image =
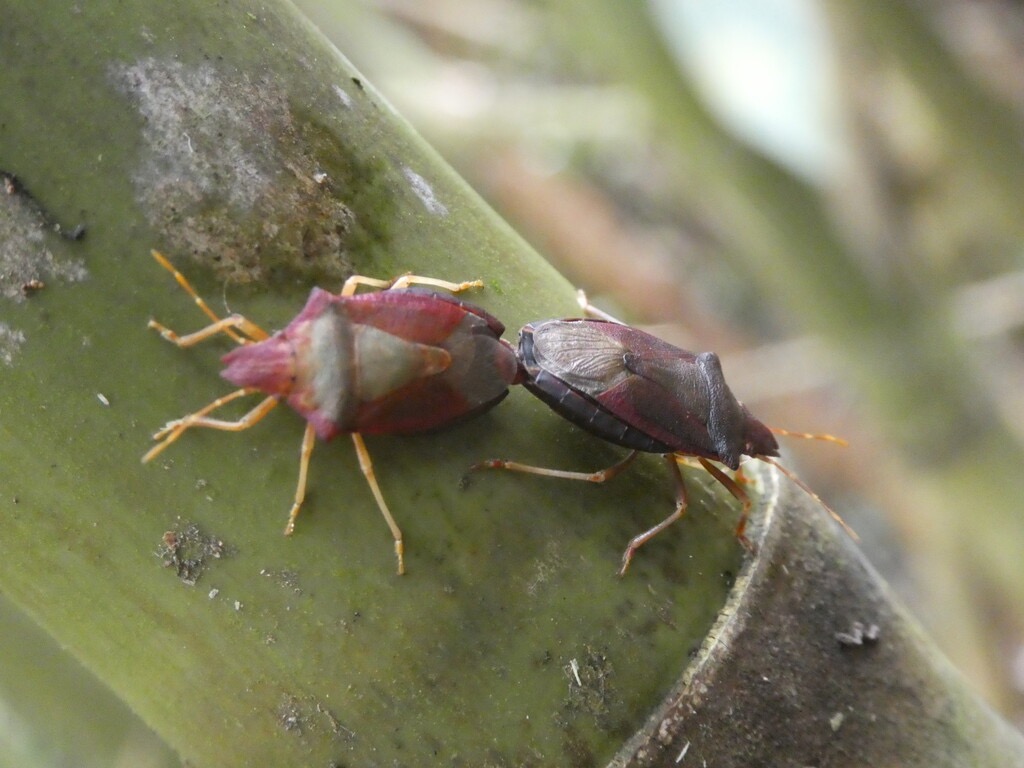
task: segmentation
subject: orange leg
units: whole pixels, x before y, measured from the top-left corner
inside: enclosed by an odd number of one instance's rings
[[[150,320],[149,327],[156,329],[166,339],[182,347],[190,346],[222,331],[239,344],[266,339],[269,335],[257,325],[237,314],[222,320],[199,295],[184,276],[161,254],[154,250],[150,253],[156,261],[173,275],[178,283],[194,301],[201,311],[212,320],[213,324],[197,332],[184,337],[179,337],[172,331],[154,320]],[[238,335],[237,330],[249,338]]]
[[[619,572],[620,577],[625,574],[636,551],[652,538],[683,516],[687,510],[688,500],[685,484],[674,454],[666,454],[664,457],[668,463],[676,489],[676,507],[672,514],[653,527],[631,539],[623,555],[621,568]]]
[[[457,283],[450,282],[428,277],[405,274],[391,280],[383,280],[357,275],[353,275],[346,280],[340,293],[341,296],[350,296],[355,294],[359,286],[368,286],[384,290],[391,289],[403,289],[413,285],[424,285],[441,288],[456,293],[472,288],[478,288],[483,287],[483,282],[479,280]]]
[[[744,466],[742,463],[739,468],[735,471],[733,477],[736,483],[742,486],[748,485],[751,481],[747,476],[744,470]]]
[[[241,388],[227,395],[218,398],[189,416],[198,417],[204,416],[211,412],[236,399],[260,391],[252,388]],[[187,427],[182,426],[183,419],[176,419],[167,424],[153,435],[153,440],[162,440],[170,433],[174,432],[178,433],[168,442],[173,442]]]
[[[743,508],[735,530],[735,536],[746,549],[752,553],[755,549],[753,543],[746,537],[745,532],[749,514],[752,504],[751,500],[742,486],[705,458],[698,458],[699,462],[708,473],[728,490],[735,498],[741,502]]]
[[[849,444],[847,440],[830,434],[823,434],[800,432],[774,427],[768,427],[772,433],[779,435],[804,439],[818,440],[835,443],[846,448]]]
[[[148,321],[148,327],[154,329],[166,340],[182,348],[190,347],[215,335],[222,332],[230,336],[240,344],[246,344],[253,340],[261,340],[267,338],[267,333],[243,316],[239,315],[232,315],[185,336],[180,336],[169,328],[152,319]],[[237,335],[232,329],[236,329],[252,337],[252,339],[245,339]]]
[[[284,535],[289,536],[294,532],[296,520],[305,497],[309,462],[315,443],[315,431],[311,423],[307,423],[300,451],[300,459],[299,476],[293,505],[289,513],[289,518],[284,530]]]
[[[397,575],[403,575],[405,571],[404,564],[404,547],[402,533],[389,510],[378,485],[370,456],[361,435],[357,433],[351,433],[361,470],[368,483],[380,510],[393,535],[395,552],[397,560]]]
[[[276,397],[268,397],[235,422],[209,418],[205,415],[222,405],[246,394],[251,394],[257,390],[241,389],[234,392],[213,402],[196,412],[171,422],[158,432],[155,439],[163,439],[142,457],[142,462],[146,463],[158,455],[188,429],[195,427],[201,427],[225,431],[241,431],[249,428],[266,416],[279,402]]]
[[[559,470],[524,464],[508,460],[496,459],[487,460],[473,465],[467,470],[470,472],[482,469],[500,469],[549,477],[597,483],[602,483],[615,477],[628,467],[638,455],[638,451],[633,450],[624,459],[609,467],[591,473]]]

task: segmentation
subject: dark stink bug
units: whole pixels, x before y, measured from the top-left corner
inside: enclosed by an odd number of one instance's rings
[[[501,337],[505,327],[485,311],[446,294],[419,289],[403,290],[413,285],[427,285],[457,293],[482,282],[453,283],[409,275],[388,282],[360,276],[349,277],[338,295],[314,288],[303,310],[282,330],[271,335],[239,314],[220,319],[165,257],[154,251],[152,256],[171,273],[213,324],[183,337],[151,319],[149,325],[178,347],[189,347],[223,332],[240,345],[221,359],[227,365],[220,375],[239,388],[184,417],[171,421],[153,436],[159,443],[143,456],[143,463],[153,459],[190,428],[201,427],[237,432],[251,427],[283,400],[307,421],[301,452],[298,484],[284,534],[291,534],[304,499],[309,460],[317,436],[326,441],[342,433],[351,434],[362,472],[393,535],[399,575],[404,572],[403,537],[381,494],[362,434],[410,434],[440,429],[488,410],[504,398],[519,369],[514,351]],[[224,421],[207,415],[234,399],[260,392],[269,395],[237,421]],[[360,285],[384,290],[355,295]]]
[[[521,328],[517,353],[521,368],[519,382],[561,416],[604,440],[632,449],[623,460],[605,469],[590,473],[549,469],[496,458],[476,464],[470,470],[493,468],[599,483],[611,479],[628,467],[640,452],[660,453],[665,457],[676,488],[676,509],[660,523],[633,538],[624,552],[620,574],[625,573],[637,549],[681,517],[687,508],[687,492],[678,464],[692,457],[744,505],[735,534],[747,548],[752,548],[744,533],[751,501],[740,484],[711,462],[717,462],[735,471],[744,455],[773,464],[820,502],[820,498],[772,458],[780,455],[775,433],[844,442],[829,435],[812,435],[767,427],[736,399],[725,380],[718,356],[714,352],[691,353],[638,329],[625,325],[589,305],[581,291],[581,306],[601,319],[579,318],[534,322]]]

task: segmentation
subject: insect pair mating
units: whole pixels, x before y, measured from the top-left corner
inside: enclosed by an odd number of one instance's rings
[[[303,310],[282,330],[271,335],[241,315],[219,318],[166,258],[154,251],[152,256],[171,274],[213,323],[183,337],[152,319],[148,325],[178,347],[189,347],[223,332],[241,346],[221,358],[226,365],[221,375],[239,388],[197,411],[167,424],[153,436],[158,442],[141,460],[149,461],[194,426],[238,432],[256,424],[283,400],[308,421],[301,447],[298,485],[284,533],[291,534],[304,499],[309,461],[316,438],[329,440],[344,432],[351,435],[362,472],[393,535],[399,575],[404,572],[403,538],[377,483],[362,434],[412,434],[449,426],[489,410],[506,396],[511,385],[521,383],[559,414],[599,437],[632,450],[628,456],[613,466],[595,473],[566,472],[501,460],[483,461],[470,469],[495,468],[594,482],[609,480],[630,465],[640,451],[664,454],[676,488],[676,506],[670,517],[630,541],[619,572],[624,573],[637,549],[684,514],[688,498],[677,460],[692,456],[744,504],[737,532],[742,542],[750,501],[742,487],[711,461],[736,469],[743,454],[769,462],[780,453],[772,431],[758,420],[731,394],[714,353],[693,354],[610,318],[553,320],[530,324],[521,329],[518,351],[501,338],[505,327],[490,314],[451,295],[415,287],[441,288],[454,294],[483,284],[479,281],[456,283],[409,275],[388,282],[360,276],[349,277],[338,295],[314,288]],[[231,401],[258,392],[268,396],[239,419],[230,422],[208,415]],[[359,286],[377,288],[379,292],[356,294]]]

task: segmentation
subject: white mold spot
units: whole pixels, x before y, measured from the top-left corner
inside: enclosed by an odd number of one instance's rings
[[[74,247],[72,243],[58,235],[59,229],[33,198],[18,185],[14,177],[5,175],[3,184],[0,188],[0,301],[22,302],[55,282],[78,282],[88,278],[88,272],[82,260],[64,256],[65,249]],[[11,366],[26,338],[22,330],[0,322],[0,365]]]
[[[0,363],[9,367],[13,365],[16,356],[21,346],[25,341],[24,333],[18,329],[14,329],[5,324],[0,321]]]
[[[143,138],[147,151],[133,181],[148,207],[161,205],[161,201],[191,207],[208,193],[227,194],[230,205],[250,210],[274,179],[274,135],[288,128],[289,116],[283,92],[272,83],[254,83],[247,75],[223,76],[210,63],[191,68],[177,61],[162,61],[151,58],[114,69],[113,77],[122,90],[133,98],[144,121]]]
[[[60,281],[77,282],[87,278],[89,273],[80,259],[57,257],[51,249],[71,245],[61,241],[34,199],[12,188],[0,191],[0,298],[20,302],[35,292],[44,288],[47,282]]]
[[[351,108],[354,106],[354,102],[351,96],[339,85],[336,84],[332,87],[335,93],[343,105],[347,108]]]
[[[441,201],[437,199],[431,186],[425,179],[410,168],[406,166],[402,170],[406,178],[409,182],[413,191],[424,205],[429,213],[439,216],[444,216],[448,214],[448,209]]]
[[[295,121],[286,86],[272,75],[254,76],[213,62],[187,66],[179,61],[148,58],[111,67],[110,76],[116,87],[132,101],[139,113],[142,147],[133,179],[138,200],[151,225],[182,251],[215,267],[220,277],[242,282],[263,278],[273,266],[266,259],[278,259],[278,265],[296,272],[310,271],[318,277],[344,277],[349,271],[344,254],[347,234],[352,224],[352,213],[316,175],[322,171],[311,149],[321,137],[313,126]]]

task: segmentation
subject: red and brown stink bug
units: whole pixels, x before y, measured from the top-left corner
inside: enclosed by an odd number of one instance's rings
[[[403,537],[382,496],[362,434],[410,434],[442,428],[484,412],[506,396],[519,368],[513,347],[500,338],[505,326],[485,311],[448,295],[426,290],[403,290],[413,285],[426,285],[457,293],[482,282],[455,283],[409,275],[388,282],[354,275],[336,295],[315,287],[302,311],[282,330],[271,335],[239,314],[220,319],[165,257],[154,251],[152,256],[171,273],[213,323],[183,337],[151,319],[149,325],[178,347],[189,347],[224,332],[240,345],[221,359],[227,365],[220,375],[240,388],[183,417],[170,422],[153,436],[159,443],[143,456],[143,463],[152,459],[194,426],[237,432],[251,427],[283,400],[308,421],[301,447],[298,485],[284,534],[291,534],[304,498],[309,461],[316,437],[327,441],[344,432],[351,435],[363,473],[394,538],[399,575],[404,572]],[[259,392],[269,395],[240,419],[230,422],[207,415],[235,399]],[[379,288],[378,292],[355,295],[359,285]]]
[[[820,498],[772,458],[780,455],[775,433],[844,443],[831,435],[813,435],[766,427],[737,400],[726,383],[718,356],[713,352],[692,353],[618,321],[589,305],[580,291],[580,303],[588,313],[600,317],[551,320],[528,324],[521,329],[517,354],[521,368],[519,382],[561,416],[594,435],[632,450],[621,462],[593,473],[556,470],[496,458],[473,465],[471,470],[493,468],[599,483],[615,477],[632,463],[640,451],[663,454],[677,490],[675,511],[655,526],[633,538],[624,552],[620,575],[625,573],[637,549],[685,514],[687,491],[678,464],[692,457],[744,505],[735,534],[746,547],[752,548],[744,533],[751,501],[740,484],[712,462],[737,470],[744,455],[773,464],[820,502]]]

